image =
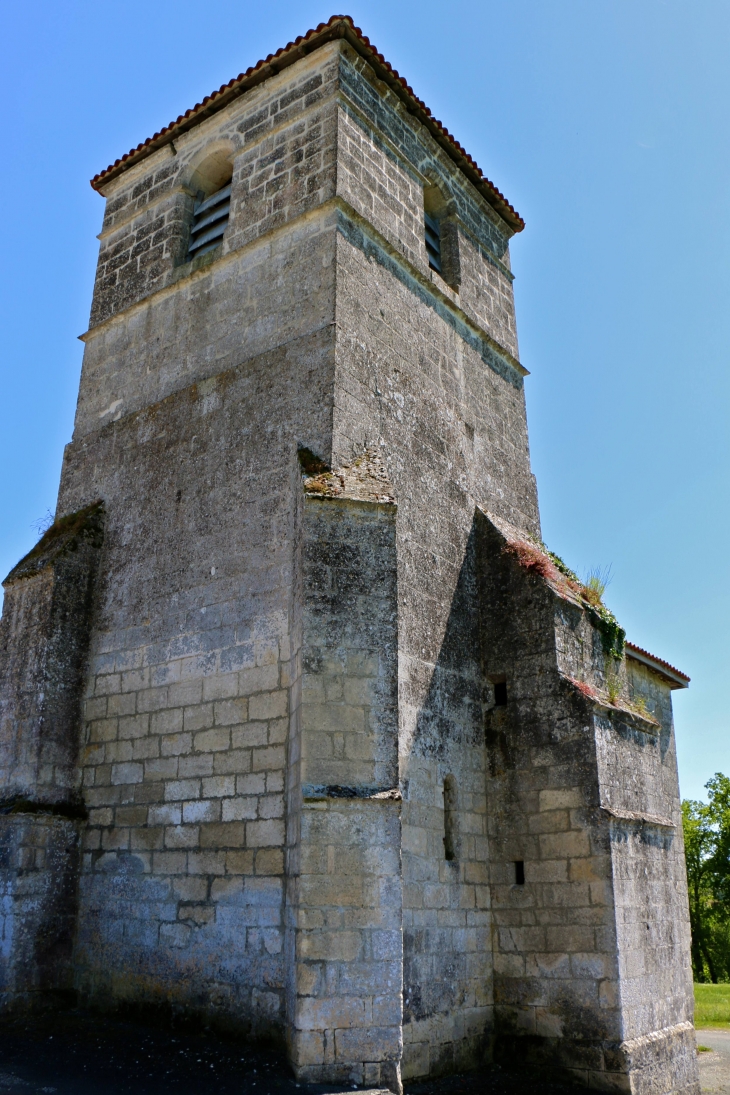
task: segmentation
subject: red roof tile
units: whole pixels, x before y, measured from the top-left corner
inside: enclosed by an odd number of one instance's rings
[[[675,680],[676,687],[686,687],[690,681],[690,677],[667,662],[655,656],[632,643],[627,641],[625,645],[629,657],[633,655],[636,659]]]
[[[346,39],[403,101],[410,112],[428,128],[434,137],[490,204],[515,231],[521,231],[526,223],[501,193],[483,174],[473,159],[417,96],[406,82],[375,48],[349,16],[336,15],[256,64],[208,96],[167,126],[127,153],[93,178],[90,185],[97,191],[127,169],[227,105],[232,100],[325,43],[340,38]]]

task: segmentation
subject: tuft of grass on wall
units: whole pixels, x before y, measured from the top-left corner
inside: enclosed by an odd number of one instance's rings
[[[730,1027],[730,983],[713,984],[695,983],[694,987],[695,1003],[695,1012],[694,1021],[696,1027]]]

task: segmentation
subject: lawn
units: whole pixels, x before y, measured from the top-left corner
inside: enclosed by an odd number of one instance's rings
[[[730,983],[716,984],[705,984],[695,983],[694,987],[695,999],[695,1012],[694,1019],[696,1027],[730,1027]]]

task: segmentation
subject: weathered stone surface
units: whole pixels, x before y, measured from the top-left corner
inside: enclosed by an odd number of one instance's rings
[[[291,1058],[298,1075],[307,1081],[338,1080],[367,1084],[386,1082],[396,1091],[401,1087],[403,969],[400,797],[398,783],[397,661],[398,635],[396,508],[387,474],[377,451],[369,451],[346,468],[305,476],[299,545],[300,619],[298,634],[301,699],[293,710],[289,754],[289,950],[291,957],[289,1000]],[[311,454],[300,454],[302,464],[312,465]]]
[[[0,803],[21,800],[49,803],[67,803],[76,797],[77,783],[78,723],[82,681],[90,632],[95,578],[103,535],[103,506],[95,503],[54,523],[29,555],[18,564],[4,581],[5,599],[0,628]]]
[[[76,802],[88,820],[34,819],[41,844],[66,825],[84,829],[76,912],[73,839],[62,868],[38,878],[40,926],[66,901],[63,938],[57,978],[97,1004],[159,1005],[285,1041],[300,1078],[401,1088],[402,1080],[477,1065],[494,1053],[539,1063],[604,1090],[695,1095],[686,904],[669,686],[652,668],[609,657],[588,606],[548,567],[522,565],[541,554],[536,488],[530,468],[508,249],[512,232],[445,150],[347,41],[331,41],[261,82],[106,184],[106,210],[73,439],[66,451],[57,508],[62,519],[103,501],[107,523],[97,579],[95,545],[66,561],[11,576],[1,634],[6,636],[2,797],[31,794],[49,804]],[[194,199],[231,180],[231,213],[220,245],[187,262]],[[54,643],[68,654],[68,699],[48,707],[41,662]],[[424,208],[440,220],[443,276],[429,266],[424,233]],[[7,818],[9,847],[26,848],[23,823]],[[53,607],[56,588],[82,590],[61,614]],[[37,962],[36,991],[54,983],[45,957]],[[6,877],[11,907],[23,911],[17,874]],[[6,935],[11,967],[23,950]]]
[[[24,812],[0,815],[0,991],[0,1009],[25,1009],[54,1002],[73,991],[72,949],[77,918],[76,895],[79,861],[79,822],[50,814]]]
[[[519,532],[502,521],[479,514],[477,524],[484,662],[487,679],[505,681],[507,701],[487,712],[488,787],[498,1051],[503,1057],[519,1048],[537,1062],[559,1064],[588,1086],[634,1092],[697,1091],[697,1071],[691,1022],[692,994],[684,869],[675,758],[669,747],[672,731],[666,696],[651,710],[634,705],[650,672],[630,662],[631,697],[610,699],[600,691],[607,664],[600,635],[570,593],[511,549]],[[586,652],[580,665],[574,654],[577,634]],[[516,862],[524,863],[524,887],[515,876]]]

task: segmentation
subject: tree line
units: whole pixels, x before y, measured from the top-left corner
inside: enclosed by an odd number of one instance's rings
[[[687,868],[692,945],[692,965],[695,982],[730,982],[730,778],[718,772],[706,785],[709,801],[682,800],[682,810],[685,851]]]

